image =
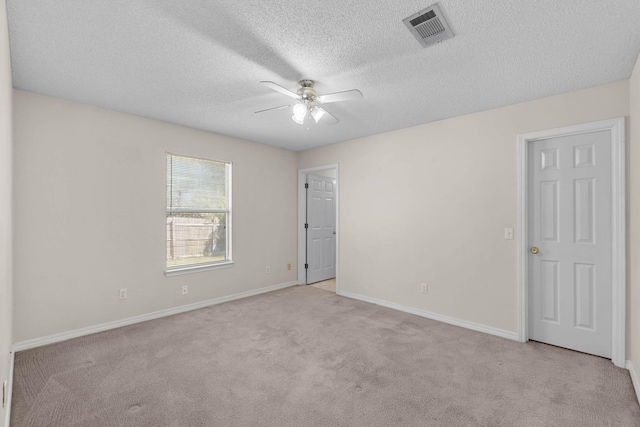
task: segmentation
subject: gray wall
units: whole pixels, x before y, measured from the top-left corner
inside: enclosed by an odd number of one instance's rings
[[[300,152],[298,167],[303,168],[340,163],[340,269],[338,276],[340,290],[493,328],[513,334],[517,333],[517,273],[516,240],[504,240],[504,228],[517,226],[516,175],[518,134],[623,116],[629,113],[629,81],[619,82],[395,131]],[[428,294],[420,294],[420,282],[429,284]]]
[[[5,1],[0,0],[0,384],[9,378],[9,366],[11,346],[13,342],[12,333],[12,210],[12,149],[11,130],[12,90],[11,71]],[[7,408],[1,408],[0,413],[0,426],[4,426]]]
[[[630,134],[627,138],[628,144],[628,163],[629,167],[628,174],[628,192],[629,196],[628,203],[628,227],[627,231],[629,252],[628,256],[629,286],[628,297],[627,359],[631,361],[635,373],[640,369],[640,264],[638,260],[640,255],[640,58],[639,56],[630,81],[629,89],[630,95]]]
[[[14,339],[18,342],[252,290],[296,280],[296,247],[297,181],[296,154],[282,149],[235,139],[23,91],[14,90],[14,181],[15,201]],[[165,276],[166,152],[233,162],[233,268],[170,277]],[[118,300],[118,288],[128,288],[128,299]],[[189,285],[189,295],[181,296],[181,285]],[[265,266],[270,266],[270,274],[265,273]]]

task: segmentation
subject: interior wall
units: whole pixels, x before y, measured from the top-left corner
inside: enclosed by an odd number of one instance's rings
[[[628,166],[629,170],[628,191],[629,196],[628,243],[629,247],[628,260],[628,276],[629,289],[627,297],[628,306],[627,311],[627,359],[631,361],[636,374],[640,373],[640,263],[638,259],[640,252],[640,114],[640,56],[637,61],[629,83],[630,103],[630,131],[627,138],[628,144]]]
[[[517,330],[517,273],[516,240],[504,240],[504,228],[516,228],[516,143],[518,134],[623,116],[629,113],[629,81],[619,82],[432,123],[305,151],[299,154],[298,168],[340,163],[340,290],[495,328],[515,334]],[[428,294],[420,293],[420,283],[428,283]]]
[[[20,90],[14,90],[14,125],[15,257],[14,270],[15,292],[14,339],[18,342],[252,290],[296,280],[296,228],[297,184],[296,154],[290,151],[124,114]],[[233,162],[233,267],[170,277],[165,276],[166,152]],[[117,299],[120,287],[129,289],[126,301]],[[188,285],[188,295],[181,297],[181,285]]]
[[[5,0],[0,0],[0,385],[9,378],[10,355],[13,343],[12,332],[12,318],[13,314],[12,305],[12,158],[11,121],[12,89],[11,70]],[[4,426],[7,411],[6,407],[0,409],[0,426]]]

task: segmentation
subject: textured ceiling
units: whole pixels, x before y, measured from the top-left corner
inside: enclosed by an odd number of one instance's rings
[[[403,24],[402,19],[431,5],[433,0],[311,0],[307,1],[221,0],[7,0],[14,87],[294,150],[301,150],[628,78],[640,49],[640,0],[535,0],[443,0],[439,3],[456,37],[424,49]],[[296,125],[288,108],[254,115],[257,110],[288,104],[290,99],[258,83],[269,79],[294,91],[301,78],[314,79],[319,94],[358,88],[365,95],[362,100],[325,105],[325,109],[342,120],[336,125]]]

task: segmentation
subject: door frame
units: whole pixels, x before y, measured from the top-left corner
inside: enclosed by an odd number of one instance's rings
[[[611,131],[612,217],[612,342],[612,361],[617,367],[625,368],[626,360],[626,225],[625,160],[625,118],[623,117],[517,135],[517,219],[518,303],[518,340],[522,342],[528,341],[529,312],[528,305],[529,270],[528,261],[528,190],[528,144],[538,140],[607,130]]]
[[[336,294],[339,290],[340,253],[339,250],[340,229],[339,212],[339,181],[339,163],[326,165],[301,169],[298,170],[298,267],[298,272],[297,279],[299,285],[306,285],[306,274],[304,266],[306,255],[306,235],[304,227],[306,219],[306,193],[304,185],[306,182],[307,175],[319,171],[334,169],[336,174],[335,203],[336,219],[335,217],[336,235],[335,243],[336,245]]]

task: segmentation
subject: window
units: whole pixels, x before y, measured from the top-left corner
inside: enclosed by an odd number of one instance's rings
[[[231,263],[231,163],[167,154],[167,176],[166,245],[166,262],[167,272],[196,269],[226,265]]]

